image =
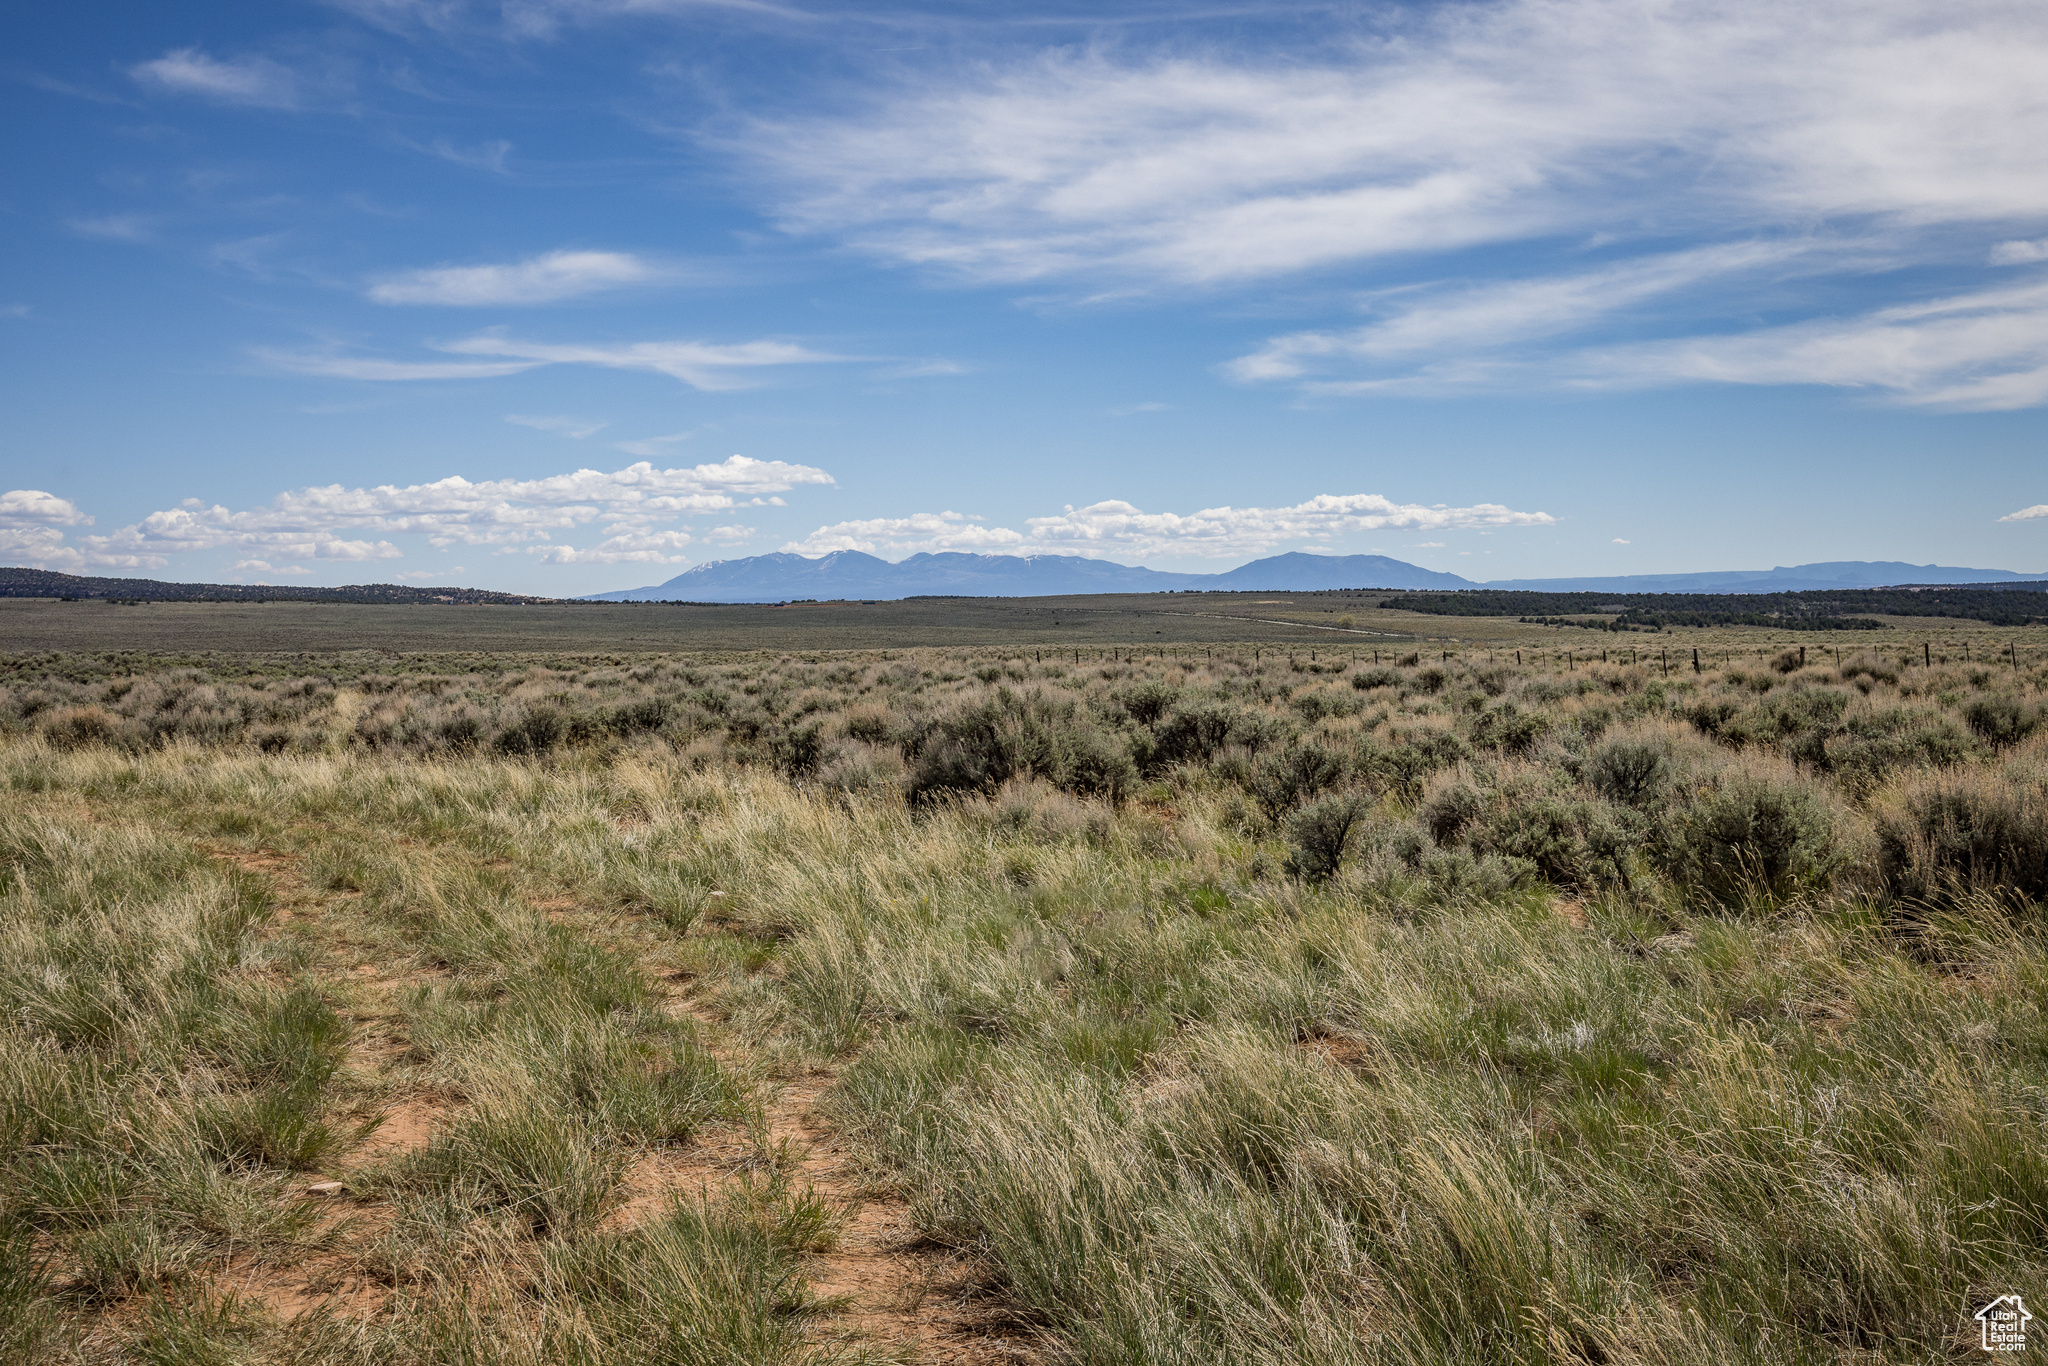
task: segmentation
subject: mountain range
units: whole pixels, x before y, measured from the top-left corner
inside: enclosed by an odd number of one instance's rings
[[[798,600],[879,600],[921,596],[1011,597],[1171,591],[1320,591],[1340,589],[1488,589],[1649,593],[1764,593],[1927,584],[1994,583],[2041,578],[2011,571],[1888,562],[1838,561],[1761,570],[1477,582],[1377,555],[1340,556],[1286,553],[1213,574],[1174,573],[1069,555],[1007,556],[956,552],[919,554],[894,563],[861,552],[841,551],[818,557],[779,553],[700,564],[659,585],[591,595],[593,601],[783,602]]]

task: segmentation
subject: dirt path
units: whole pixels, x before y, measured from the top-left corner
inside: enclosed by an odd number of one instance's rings
[[[901,1198],[865,1184],[849,1145],[818,1109],[837,1071],[817,1067],[766,1096],[759,1126],[714,1125],[686,1146],[641,1155],[629,1169],[624,1202],[608,1223],[621,1229],[653,1216],[674,1197],[714,1199],[739,1182],[761,1179],[771,1165],[786,1173],[795,1193],[812,1192],[845,1215],[831,1249],[811,1254],[809,1270],[815,1295],[840,1307],[818,1319],[818,1333],[915,1366],[987,1366],[1036,1360],[1035,1335],[1012,1316],[983,1265],[924,1239]],[[357,1255],[361,1243],[389,1222],[387,1209],[336,1195],[306,1253],[289,1265],[242,1263],[225,1267],[216,1282],[288,1319],[316,1309],[350,1318],[375,1318],[392,1292],[390,1281],[369,1274]],[[350,1063],[372,1077],[389,1078],[408,1048],[401,996],[412,985],[447,974],[412,962],[340,964],[354,991],[342,1011],[357,1032]],[[213,847],[209,854],[271,881],[278,895],[276,928],[318,933],[329,913],[352,894],[321,891],[307,883],[298,857],[277,851]],[[450,1115],[449,1100],[401,1086],[383,1105],[384,1121],[340,1166],[352,1166],[425,1144]],[[679,983],[670,981],[669,1009],[697,1020],[708,1048],[744,1076],[758,1074],[742,1043]],[[573,919],[576,900],[564,897],[532,903],[557,922]],[[308,1188],[330,1181],[324,1172],[302,1176]]]
[[[788,1172],[796,1192],[810,1191],[847,1213],[830,1250],[812,1254],[809,1269],[814,1292],[822,1299],[841,1301],[845,1307],[821,1323],[828,1334],[847,1334],[895,1360],[927,1366],[977,1366],[1035,1361],[1034,1335],[1011,1314],[984,1267],[927,1239],[913,1225],[907,1204],[895,1194],[875,1191],[863,1181],[848,1144],[817,1108],[836,1079],[835,1069],[818,1067],[778,1088],[764,1106],[759,1135],[728,1127],[671,1158],[650,1157],[633,1170],[631,1198],[621,1215],[627,1222],[651,1212],[677,1191],[716,1196],[723,1183],[740,1180],[772,1161]],[[674,1005],[704,1026],[705,1045],[729,1064],[744,1065],[725,1027],[699,1003],[683,996]]]

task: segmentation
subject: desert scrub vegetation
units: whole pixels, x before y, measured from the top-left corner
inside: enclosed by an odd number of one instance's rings
[[[1931,1361],[1970,1346],[1974,1309],[2048,1271],[2048,747],[2038,674],[1864,656],[1829,666],[1518,668],[1500,658],[1352,660],[1222,652],[1088,666],[984,651],[532,667],[510,674],[95,677],[82,665],[10,684],[4,705],[6,1216],[0,1333],[51,1360],[188,1357],[288,1361],[801,1361],[911,1350],[833,1327],[849,1306],[815,1288],[838,1226],[764,1132],[762,1100],[791,1078],[829,1077],[819,1110],[856,1150],[865,1194],[964,1265],[1018,1335],[1005,1350],[1070,1362]],[[376,1289],[297,1311],[233,1289],[254,1265],[324,1257]],[[401,1096],[433,1097],[436,1121],[415,1143],[381,1147],[373,1122]],[[249,853],[287,859],[305,884],[283,921]],[[709,1173],[690,1156],[715,1133],[752,1135],[743,1161]],[[347,1219],[297,1196],[311,1173],[345,1183]],[[349,1060],[366,1030],[400,1050],[381,1071]],[[697,1173],[631,1201],[646,1170]],[[396,983],[371,1011],[359,963]]]

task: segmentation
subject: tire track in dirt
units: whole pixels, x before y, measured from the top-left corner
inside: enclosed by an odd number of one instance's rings
[[[231,1260],[212,1275],[212,1283],[289,1321],[311,1312],[361,1319],[374,1318],[397,1288],[390,1278],[376,1274],[363,1262],[366,1245],[390,1225],[390,1210],[380,1202],[360,1202],[348,1196],[335,1173],[427,1145],[454,1107],[447,1099],[416,1088],[375,1107],[358,1107],[352,1117],[360,1123],[376,1118],[376,1126],[325,1169],[295,1173],[300,1199],[317,1200],[322,1207],[297,1256],[288,1263],[242,1257]],[[346,1067],[385,1080],[412,1049],[400,999],[405,991],[424,982],[449,977],[445,971],[424,965],[358,962],[338,976],[335,1009],[351,1028]],[[252,849],[201,845],[203,853],[271,883],[276,905],[266,932],[317,932],[329,912],[359,894],[318,888],[304,874],[302,856],[265,847]]]
[[[844,1213],[832,1248],[809,1255],[808,1273],[816,1295],[843,1305],[825,1323],[896,1360],[928,1366],[990,1366],[1038,1361],[1037,1334],[1017,1319],[986,1264],[935,1244],[917,1229],[901,1196],[875,1190],[863,1180],[850,1145],[818,1108],[837,1078],[837,1069],[815,1066],[802,1077],[782,1085],[762,1105],[759,1132],[728,1131],[701,1143],[681,1161],[664,1166],[657,1157],[635,1168],[629,1214],[651,1211],[674,1192],[716,1194],[721,1184],[745,1179],[743,1174],[774,1163],[788,1173],[795,1191],[809,1190]],[[703,1025],[705,1046],[729,1066],[745,1067],[721,1021],[694,999],[679,995],[671,1006]]]

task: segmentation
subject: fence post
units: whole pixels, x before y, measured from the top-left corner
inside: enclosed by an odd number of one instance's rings
[[[1924,667],[1931,667],[1931,644],[1927,642],[1923,642],[1923,663]]]
[[[1692,654],[1692,663],[1693,671],[1697,674],[1702,672],[1699,656],[1698,648],[1694,647]]]

